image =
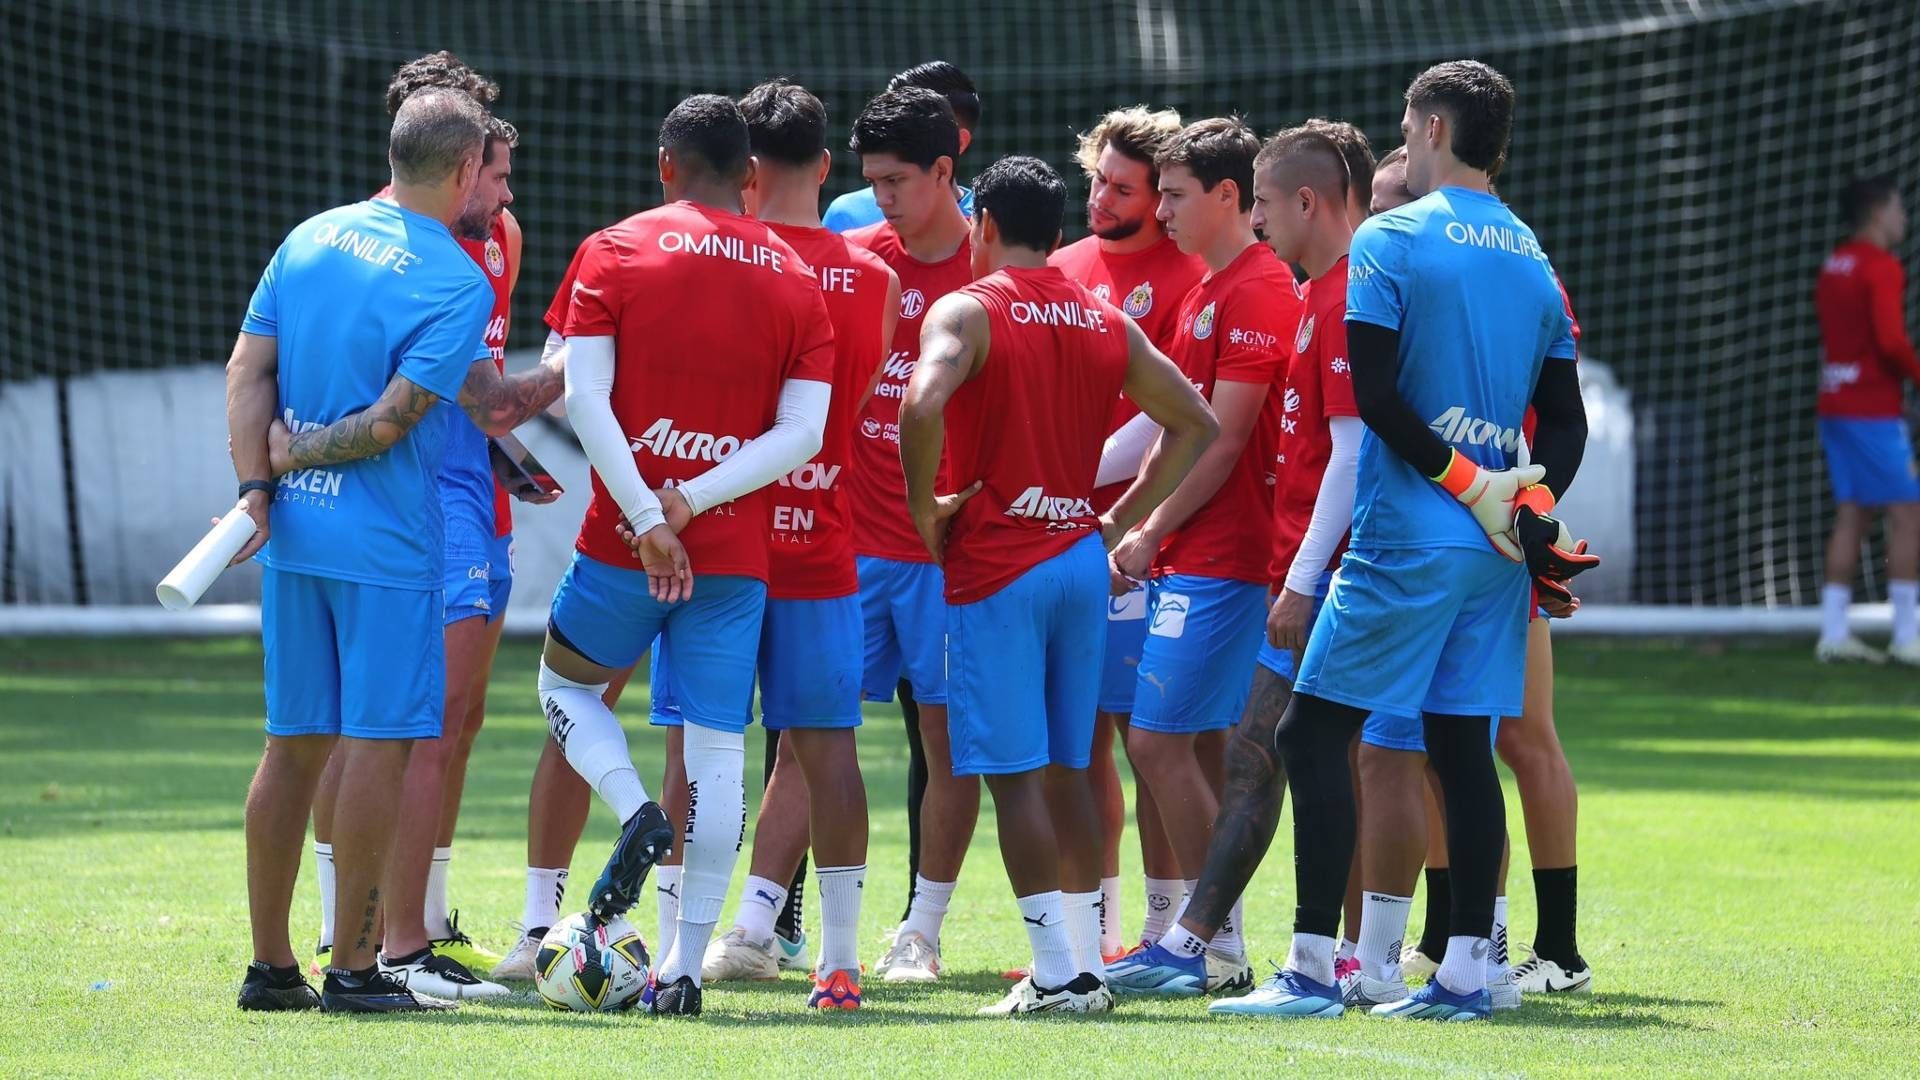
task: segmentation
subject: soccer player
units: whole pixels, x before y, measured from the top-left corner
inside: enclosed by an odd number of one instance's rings
[[[1159,175],[1154,159],[1182,127],[1178,112],[1134,106],[1109,112],[1079,140],[1077,160],[1088,179],[1087,222],[1091,235],[1055,251],[1048,262],[1136,321],[1156,349],[1171,350],[1181,300],[1206,273],[1205,262],[1183,251],[1167,236],[1156,215]],[[1137,584],[1109,602],[1107,634],[1090,777],[1101,812],[1103,841],[1101,947],[1103,957],[1120,953],[1119,852],[1125,805],[1112,747],[1132,708],[1140,652],[1146,633],[1146,589]],[[1145,873],[1146,911],[1140,940],[1158,939],[1183,896],[1183,878],[1147,787],[1140,787],[1135,807]],[[1104,514],[1128,487],[1124,478],[1102,485],[1094,495],[1094,511]],[[1124,394],[1117,399],[1111,427],[1116,432],[1139,411]],[[1119,470],[1129,479],[1136,471],[1152,434],[1148,432],[1129,456],[1131,468]]]
[[[1489,719],[1519,712],[1531,572],[1577,573],[1559,523],[1542,516],[1577,471],[1586,434],[1570,327],[1550,265],[1528,227],[1487,190],[1509,142],[1514,94],[1505,77],[1480,62],[1455,61],[1430,67],[1410,84],[1402,123],[1412,204],[1368,220],[1353,238],[1346,317],[1356,399],[1369,432],[1361,447],[1351,542],[1306,647],[1293,695],[1274,736],[1293,792],[1297,897],[1294,939],[1269,1012],[1295,1016],[1338,1016],[1344,1009],[1333,971],[1335,933],[1355,839],[1355,812],[1347,747],[1370,711],[1423,715],[1424,743],[1441,785],[1448,817],[1453,909],[1448,954],[1431,982],[1403,1001],[1374,1007],[1376,1016],[1451,1020],[1487,1019],[1492,1008],[1486,985],[1496,883],[1505,838],[1503,801],[1486,732]],[[1528,401],[1539,414],[1532,466],[1513,467]],[[1428,426],[1453,409],[1477,423]],[[1462,437],[1470,429],[1492,432],[1485,440]]]
[[[1350,226],[1355,229],[1370,215],[1369,200],[1376,164],[1371,145],[1364,132],[1349,122],[1316,117],[1306,120],[1301,127],[1327,137],[1339,148],[1348,173],[1348,190],[1346,208]]]
[[[1221,928],[1270,845],[1284,795],[1284,778],[1272,746],[1272,733],[1286,705],[1296,660],[1350,524],[1360,431],[1342,325],[1351,227],[1346,213],[1348,173],[1340,148],[1319,129],[1304,126],[1279,132],[1263,145],[1254,165],[1252,222],[1278,260],[1302,267],[1308,275],[1301,319],[1287,340],[1292,356],[1282,376],[1283,423],[1277,458],[1279,473],[1273,503],[1274,545],[1270,570],[1275,591],[1246,709],[1228,745],[1226,785],[1202,876],[1184,913],[1151,947],[1110,965],[1109,976],[1121,990],[1186,996],[1202,992],[1208,975],[1202,953]],[[1246,997],[1215,1002],[1218,1012],[1256,1012],[1266,992],[1258,990]]]
[[[709,948],[703,962],[703,979],[772,978],[779,972],[773,935],[788,887],[810,843],[815,850],[822,911],[821,954],[809,1007],[848,1010],[860,1007],[860,968],[856,937],[866,863],[868,817],[864,783],[855,749],[855,730],[860,723],[864,644],[846,477],[851,464],[854,414],[875,382],[899,307],[899,282],[879,257],[820,226],[819,193],[833,160],[826,147],[827,113],[817,97],[801,86],[777,80],[756,87],[740,100],[757,166],[746,196],[746,209],[792,246],[815,272],[833,324],[835,351],[831,403],[821,453],[778,481],[770,540],[769,597],[759,652],[762,721],[779,746],[756,825],[751,871],[740,896],[733,928]]]
[[[438,400],[458,398],[473,366],[491,361],[483,337],[493,298],[482,271],[460,250],[455,233],[483,232],[493,208],[477,198],[488,116],[469,96],[430,90],[403,103],[391,128],[392,196],[329,210],[295,227],[271,260],[255,291],[228,369],[229,444],[256,534],[234,561],[261,554],[268,744],[248,796],[246,822],[253,957],[238,998],[241,1008],[382,1012],[432,1008],[379,968],[375,956],[381,875],[389,855],[411,741],[440,736],[443,704],[443,512],[435,487],[446,436],[441,423],[417,427]],[[335,816],[336,947],[317,998],[297,969],[286,923],[314,790],[337,741],[342,751],[342,797]]]
[[[971,79],[954,64],[943,60],[933,60],[916,65],[893,76],[886,87],[890,91],[913,87],[930,90],[945,97],[951,106],[960,129],[959,142],[951,188],[962,215],[970,217],[973,211],[973,190],[958,182],[957,161],[973,143],[981,115],[981,99]],[[831,231],[842,233],[880,223],[887,218],[877,199],[876,187],[870,186],[838,196],[830,204],[823,217],[824,226]]]
[[[1008,157],[989,167],[978,179],[971,262],[981,279],[935,302],[923,332],[922,353],[901,412],[901,451],[913,521],[932,558],[944,565],[954,770],[984,777],[993,793],[1002,853],[1033,950],[1031,974],[982,1014],[1107,1011],[1113,1002],[1099,975],[1099,821],[1087,779],[1108,581],[1101,539],[1118,535],[1172,492],[1218,429],[1200,395],[1129,319],[1045,262],[1064,217],[1065,185],[1049,165],[1030,157]],[[1113,399],[1123,388],[1164,431],[1157,454],[1105,519],[1092,513],[1091,495]],[[940,495],[943,470],[954,493]]]
[[[512,291],[520,265],[521,233],[509,210],[511,157],[519,135],[512,125],[491,115],[476,197],[487,203],[485,235],[458,237],[462,247],[486,273],[495,300],[485,333],[493,367],[476,365],[461,393],[464,413],[447,412],[448,444],[440,479],[446,526],[446,718],[440,738],[416,740],[403,783],[405,795],[383,900],[383,965],[404,976],[410,988],[443,998],[493,997],[508,993],[505,987],[474,977],[500,962],[461,931],[447,901],[447,880],[467,758],[484,715],[485,692],[512,582],[512,528],[506,493],[492,474],[486,435],[504,433],[555,401],[563,388],[563,359],[553,356],[524,374],[504,378],[503,365]],[[390,115],[414,92],[434,88],[464,91],[485,107],[498,100],[499,87],[444,51],[403,64],[390,83],[386,100]],[[315,801],[314,828],[323,928],[313,969],[323,968],[331,942],[330,916],[334,902],[331,836],[339,782],[338,759],[326,771]]]
[[[1895,180],[1885,175],[1852,181],[1842,192],[1841,207],[1851,234],[1822,264],[1814,298],[1824,343],[1818,403],[1819,431],[1829,467],[1836,509],[1825,559],[1821,633],[1815,654],[1823,661],[1895,662],[1920,666],[1920,624],[1915,621],[1920,589],[1920,489],[1910,437],[1902,415],[1902,380],[1920,382],[1920,359],[1908,334],[1904,312],[1905,274],[1892,250],[1906,237],[1907,217]],[[1884,508],[1887,519],[1887,593],[1893,612],[1893,637],[1886,655],[1862,642],[1848,630],[1847,613],[1864,534],[1872,512]]]
[[[897,275],[902,292],[897,321],[879,382],[859,412],[849,487],[865,637],[864,696],[871,701],[891,700],[897,684],[910,686],[914,707],[906,709],[910,752],[922,756],[924,764],[910,764],[908,792],[909,856],[913,884],[907,913],[874,971],[888,982],[930,982],[941,973],[940,929],[979,814],[979,780],[973,775],[955,776],[949,755],[946,698],[945,619],[941,566],[931,560],[907,513],[905,481],[899,466],[899,409],[921,347],[922,321],[932,302],[973,280],[968,221],[950,195],[961,130],[947,99],[928,89],[906,87],[883,92],[868,103],[854,123],[851,145],[887,219],[846,235],[881,258]]]
[[[668,820],[641,785],[619,723],[602,699],[611,679],[663,636],[676,655],[675,693],[686,722],[684,762],[689,794],[681,904],[673,943],[660,942],[653,1012],[696,1016],[701,1010],[700,960],[718,919],[743,828],[743,740],[764,609],[773,500],[767,486],[802,465],[820,449],[831,393],[833,341],[822,293],[804,262],[767,225],[743,216],[741,194],[753,171],[745,122],[733,100],[700,94],[680,102],[662,122],[658,160],[667,205],[629,217],[587,239],[567,319],[567,412],[594,471],[595,491],[572,562],[555,593],[538,684],[552,734],[568,760],[622,820],[622,835],[589,899],[589,911],[602,920],[623,914],[636,902],[647,871],[673,842]]]
[[[1140,781],[1151,791],[1190,893],[1201,875],[1222,786],[1226,737],[1245,706],[1264,620],[1272,547],[1274,461],[1281,428],[1281,397],[1269,392],[1299,321],[1300,302],[1291,271],[1255,238],[1250,222],[1254,162],[1260,142],[1239,119],[1215,118],[1191,123],[1169,142],[1157,160],[1161,201],[1156,215],[1183,252],[1201,257],[1210,272],[1184,299],[1170,356],[1210,400],[1222,433],[1175,492],[1114,547],[1114,567],[1134,582],[1149,579],[1149,627],[1139,662],[1127,747]],[[1246,989],[1252,985],[1237,909],[1209,946],[1211,989]]]

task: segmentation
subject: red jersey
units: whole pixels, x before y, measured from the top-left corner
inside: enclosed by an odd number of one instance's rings
[[[1005,268],[959,290],[986,308],[990,335],[989,351],[981,369],[955,392],[946,409],[948,461],[955,486],[963,488],[981,480],[983,487],[953,518],[945,555],[945,595],[950,604],[972,603],[994,594],[1030,568],[1062,552],[1099,525],[1091,498],[1113,398],[1124,383],[1128,362],[1127,336],[1116,309],[1051,266],[1043,268]]]
[[[1206,265],[1199,257],[1183,254],[1171,238],[1163,237],[1159,243],[1138,252],[1117,255],[1101,250],[1099,238],[1090,236],[1055,251],[1048,263],[1061,269],[1068,278],[1089,287],[1097,298],[1113,303],[1137,323],[1156,348],[1168,352],[1178,324],[1181,301],[1206,274]],[[1115,431],[1141,411],[1125,394],[1117,395],[1109,432]],[[1132,483],[1125,481],[1096,490],[1093,504],[1102,512],[1111,507]]]
[[[592,240],[590,235],[577,248],[547,310],[544,314],[543,321],[553,332],[565,335],[567,313],[570,307],[574,283],[578,276],[583,257],[588,249],[587,240]]]
[[[773,494],[769,599],[830,599],[857,593],[858,583],[852,544],[852,520],[847,491],[850,480],[855,409],[882,361],[886,346],[881,333],[891,277],[885,264],[871,252],[828,230],[774,223],[771,227],[815,272],[833,328],[835,358],[832,377],[832,396],[821,451],[808,463],[779,479]]]
[[[613,336],[617,355],[610,402],[647,484],[663,487],[704,474],[773,424],[782,385],[788,378],[832,382],[833,335],[824,299],[811,271],[790,246],[761,221],[712,207],[681,201],[628,217],[585,240],[563,332],[568,337]],[[765,487],[698,515],[680,536],[695,574],[767,577],[773,498]],[[638,570],[641,564],[614,531],[622,512],[595,474],[592,499],[575,548],[602,563]]]
[[[963,240],[954,255],[936,263],[921,262],[907,252],[893,226],[885,221],[842,234],[878,257],[900,278],[901,301],[893,337],[877,386],[857,415],[850,494],[853,502],[854,552],[898,561],[926,563],[932,561],[907,512],[905,476],[899,457],[899,409],[919,353],[922,317],[935,300],[971,282],[970,240]],[[942,493],[948,491],[944,461],[937,484]]]
[[[1300,323],[1301,301],[1291,271],[1264,244],[1253,243],[1222,270],[1205,278],[1184,300],[1170,356],[1202,394],[1211,400],[1217,380],[1269,386],[1276,382]],[[1279,395],[1268,393],[1242,452],[1218,492],[1165,542],[1153,566],[1155,575],[1178,573],[1266,584],[1273,553],[1274,460],[1277,453],[1283,408]]]
[[[1901,415],[1903,403],[1902,379],[1920,382],[1920,362],[1906,329],[1904,311],[1905,272],[1896,257],[1886,250],[1860,239],[1841,243],[1822,265],[1815,289],[1815,304],[1823,341],[1822,371],[1817,413],[1823,417],[1894,418]]]
[[[1274,503],[1274,546],[1270,576],[1274,590],[1283,586],[1311,519],[1331,451],[1329,419],[1336,417],[1358,417],[1346,347],[1345,314],[1348,261],[1344,255],[1325,275],[1304,285],[1302,318],[1292,341],[1293,354],[1286,370],[1282,398],[1282,422]],[[1331,569],[1346,546],[1343,539],[1328,565]]]

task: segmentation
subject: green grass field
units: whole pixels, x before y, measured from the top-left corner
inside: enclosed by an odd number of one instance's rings
[[[802,980],[710,990],[703,1022],[555,1014],[527,995],[434,1018],[366,1021],[238,1013],[232,999],[248,950],[240,806],[262,739],[259,649],[246,641],[0,642],[0,1075],[594,1075],[866,1075],[1271,1075],[1283,1069],[1318,1075],[1920,1075],[1920,677],[1911,672],[1820,669],[1802,645],[1705,649],[1689,645],[1562,643],[1558,723],[1582,789],[1582,949],[1599,974],[1593,997],[1538,999],[1486,1026],[1394,1025],[1358,1016],[1321,1023],[1208,1019],[1201,1004],[1125,1001],[1112,1017],[1007,1021],[972,1016],[1004,988],[999,972],[1024,960],[1026,945],[999,863],[990,816],[978,834],[945,931],[950,977],[933,990],[870,985],[867,1008],[852,1016],[807,1015]],[[497,664],[491,716],[472,763],[451,888],[464,925],[484,943],[503,949],[521,901],[526,783],[543,731],[532,693],[533,648],[515,643]],[[874,709],[861,741],[875,816],[862,940],[869,964],[905,896],[904,747],[894,710]],[[1284,956],[1293,897],[1286,825],[1246,904],[1254,957]],[[1530,938],[1534,919],[1517,799],[1508,789],[1516,856],[1511,915],[1516,942]],[[590,881],[615,831],[599,809],[574,870]],[[1128,929],[1139,921],[1137,852],[1129,835],[1125,876]],[[294,926],[304,936],[318,919],[309,870],[299,889]],[[633,743],[644,773],[658,777],[660,742],[641,726]]]

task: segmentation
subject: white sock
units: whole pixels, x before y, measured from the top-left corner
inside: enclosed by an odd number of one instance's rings
[[[1102,895],[1098,890],[1083,892],[1062,892],[1063,910],[1071,955],[1076,975],[1080,972],[1089,972],[1102,977],[1105,967],[1100,955],[1099,907]]]
[[[1344,937],[1339,939],[1335,962],[1352,959],[1357,955],[1358,944]]]
[[[1920,622],[1916,622],[1916,608],[1920,603],[1920,581],[1888,581],[1888,595],[1892,610],[1893,623],[1892,644],[1897,646],[1906,644],[1920,637]]]
[[[1335,939],[1329,936],[1306,934],[1295,932],[1293,937],[1285,967],[1323,985],[1335,985],[1333,963],[1336,944]]]
[[[859,916],[867,867],[863,864],[849,867],[816,867],[822,922],[819,969],[823,974],[839,970],[858,972],[860,965],[857,940]]]
[[[1446,989],[1457,994],[1471,994],[1486,988],[1488,969],[1492,950],[1490,939],[1461,935],[1449,936],[1446,954],[1435,977]]]
[[[1400,952],[1412,905],[1412,897],[1400,897],[1367,891],[1363,895],[1362,915],[1360,925],[1360,941],[1354,954],[1360,962],[1362,972],[1370,978],[1381,980],[1396,980],[1400,978]]]
[[[1146,912],[1141,934],[1142,940],[1156,941],[1167,931],[1174,921],[1176,909],[1182,905],[1185,893],[1183,882],[1177,879],[1164,879],[1145,877],[1144,882],[1146,898]]]
[[[450,910],[447,895],[447,886],[452,850],[451,846],[434,848],[428,877],[424,903],[424,928],[429,940],[443,940],[451,937]]]
[[[1036,986],[1049,989],[1061,987],[1072,981],[1078,974],[1066,925],[1063,894],[1058,890],[1017,898],[1033,952],[1032,979]]]
[[[1230,959],[1237,959],[1243,956],[1246,950],[1242,932],[1243,920],[1243,900],[1236,900],[1230,909],[1229,915],[1208,945],[1208,951],[1218,956]]]
[[[1180,901],[1176,906],[1173,921],[1177,922],[1182,917],[1198,886],[1198,878],[1181,881],[1182,891]]]
[[[683,762],[688,780],[688,817],[682,869],[682,891],[673,947],[661,980],[663,984],[688,975],[700,986],[700,970],[706,947],[718,922],[743,835],[745,816],[743,775],[744,737],[741,733],[718,731],[690,722],[685,725]]]
[[[682,866],[676,865],[658,865],[653,870],[658,914],[658,936],[655,947],[659,954],[656,958],[656,966],[665,961],[665,953],[671,947],[678,918],[682,872]]]
[[[747,877],[736,912],[735,926],[745,931],[747,939],[754,942],[769,941],[773,933],[775,919],[786,902],[787,887],[752,874]]]
[[[1827,583],[1822,588],[1822,622],[1821,641],[1834,642],[1845,638],[1849,635],[1848,610],[1851,600],[1852,590],[1850,585]]]
[[[937,882],[916,874],[914,891],[907,919],[900,927],[901,932],[918,932],[937,948],[939,943],[942,926],[956,882]]]
[[[1177,955],[1191,957],[1200,955],[1208,950],[1208,944],[1176,921],[1169,930],[1158,939],[1156,944]]]
[[[332,945],[333,921],[335,906],[336,878],[332,844],[315,841],[314,847],[321,911],[320,929],[317,948],[328,948]]]
[[[552,868],[528,867],[526,873],[526,887],[521,925],[528,931],[549,928],[559,920],[569,869],[564,867]]]
[[[601,698],[609,684],[594,685],[575,682],[555,674],[543,662],[538,679],[538,694],[549,723],[550,733],[571,766],[613,810],[623,825],[648,799],[633,763],[621,724]]]
[[[1119,952],[1123,946],[1119,921],[1121,910],[1120,885],[1122,880],[1117,876],[1103,878],[1101,882],[1102,903],[1100,909],[1100,948],[1103,956]]]
[[[1508,897],[1499,895],[1495,900],[1491,939],[1487,959],[1487,975],[1489,982],[1499,980],[1509,969],[1508,936]]]

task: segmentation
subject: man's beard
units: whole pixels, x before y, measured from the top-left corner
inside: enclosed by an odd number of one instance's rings
[[[480,241],[486,240],[490,237],[493,214],[478,206],[470,206],[464,210],[454,223],[451,231],[460,239]]]
[[[1144,226],[1145,218],[1137,218],[1129,221],[1123,221],[1105,230],[1093,229],[1094,235],[1100,239],[1111,241],[1119,241],[1127,239],[1138,233]]]

